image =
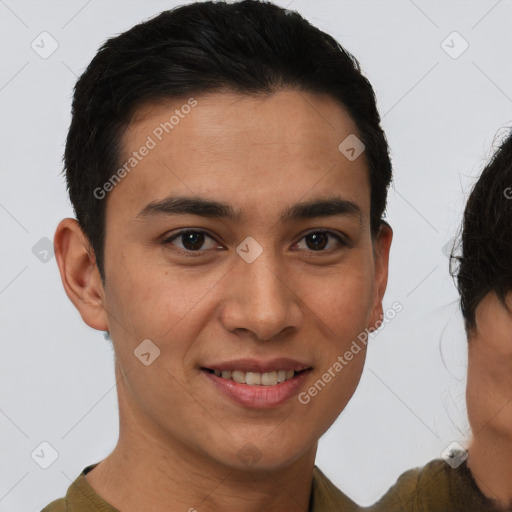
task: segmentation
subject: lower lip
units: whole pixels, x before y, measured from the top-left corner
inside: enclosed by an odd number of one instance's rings
[[[271,386],[266,386],[250,385],[238,383],[230,379],[225,379],[205,370],[200,370],[220,391],[240,405],[253,408],[270,408],[280,406],[298,393],[311,369],[307,369],[298,374],[291,379]]]

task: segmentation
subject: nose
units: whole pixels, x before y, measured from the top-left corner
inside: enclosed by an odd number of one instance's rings
[[[299,330],[303,320],[299,297],[293,292],[293,284],[289,281],[282,267],[278,266],[266,250],[262,255],[250,264],[242,260],[237,261],[231,272],[226,276],[224,284],[224,297],[220,315],[221,322],[226,330],[233,333],[248,333],[254,338],[261,341],[276,339],[285,331]]]

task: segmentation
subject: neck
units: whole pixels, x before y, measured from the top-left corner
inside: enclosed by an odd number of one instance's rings
[[[86,476],[87,481],[100,496],[112,506],[124,512],[135,512],[139,510],[205,512],[222,510],[226,512],[259,512],[263,510],[277,510],[284,512],[308,511],[312,488],[313,470],[317,446],[313,446],[292,463],[284,467],[261,470],[250,468],[231,467],[213,459],[207,455],[177,442],[156,428],[136,419],[123,397],[123,393],[119,387],[120,433],[118,443],[114,451]]]
[[[483,494],[492,500],[497,501],[500,507],[504,510],[509,510],[512,505],[512,441],[509,436],[500,435],[490,430],[486,432],[485,430],[479,433],[473,440],[468,450],[468,467],[471,471],[477,485]]]

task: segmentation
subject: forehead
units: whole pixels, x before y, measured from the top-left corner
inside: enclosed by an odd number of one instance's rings
[[[369,183],[365,155],[351,161],[340,151],[339,146],[347,137],[357,136],[357,128],[345,109],[331,97],[292,90],[283,90],[272,94],[246,95],[229,92],[217,92],[145,105],[137,110],[122,139],[121,166],[130,161],[134,164],[111,193],[114,201],[129,201],[133,206],[164,198],[170,194],[213,196],[221,200],[252,205],[255,211],[273,202],[281,212],[283,202],[292,202],[311,194],[318,196],[336,191],[359,203],[363,211],[369,209]]]

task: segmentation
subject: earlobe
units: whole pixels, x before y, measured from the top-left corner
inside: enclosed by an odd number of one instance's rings
[[[55,255],[64,288],[68,297],[75,306],[86,324],[93,328],[104,331],[109,329],[105,307],[104,290],[100,275],[96,264],[94,252],[88,240],[75,219],[68,218],[61,221],[56,230],[54,238],[54,245]]]
[[[377,306],[373,308],[370,325],[368,328],[369,332],[373,332],[377,330],[380,326],[382,324],[383,314],[382,300],[379,300],[379,302]]]
[[[374,251],[375,257],[374,261],[375,291],[375,300],[371,318],[370,331],[377,329],[381,324],[384,315],[383,310],[382,301],[387,287],[389,260],[389,254],[393,236],[393,232],[391,227],[387,222],[383,222],[379,229],[374,241]]]

